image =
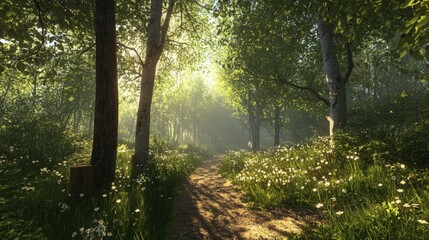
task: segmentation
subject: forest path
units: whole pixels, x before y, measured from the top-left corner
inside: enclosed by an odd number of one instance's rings
[[[286,239],[300,232],[307,222],[315,222],[315,215],[305,211],[280,208],[273,210],[263,210],[251,208],[242,201],[243,197],[239,188],[234,185],[220,175],[217,166],[222,157],[215,157],[204,162],[202,166],[195,171],[184,184],[184,190],[175,198],[175,222],[171,236],[171,239]]]

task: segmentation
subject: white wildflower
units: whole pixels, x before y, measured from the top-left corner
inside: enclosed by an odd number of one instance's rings
[[[419,220],[421,219],[417,220],[417,222],[419,222],[421,224],[427,224],[429,223],[425,220]]]

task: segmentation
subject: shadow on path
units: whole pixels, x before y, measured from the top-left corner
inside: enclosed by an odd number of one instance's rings
[[[310,222],[315,222],[316,217],[307,212],[289,209],[280,208],[272,210],[261,210],[249,208],[242,200],[243,196],[240,192],[239,188],[233,185],[219,174],[217,166],[221,159],[220,157],[216,157],[205,162],[186,182],[183,191],[179,194],[175,200],[175,226],[171,235],[171,239],[286,239],[297,234]]]

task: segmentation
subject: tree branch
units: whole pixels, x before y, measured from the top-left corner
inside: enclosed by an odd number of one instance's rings
[[[85,52],[87,52],[93,48],[94,48],[95,44],[95,42],[88,47],[82,50],[79,54],[77,58],[77,59],[81,59],[80,58]]]
[[[195,25],[196,20],[194,20],[194,19],[189,12],[188,8],[187,8],[186,4],[183,4],[184,12],[186,17],[188,18],[193,31],[197,36],[197,37],[201,39],[201,35],[197,33],[199,33],[196,28]],[[183,13],[183,10],[182,11]]]
[[[176,0],[169,0],[169,4],[164,22],[162,26],[161,32],[160,47],[160,51],[161,53],[163,49],[165,44],[165,41],[171,17],[174,7]]]
[[[188,45],[189,47],[189,44],[185,42],[181,42],[174,40],[170,39],[166,39],[166,42],[170,42],[175,44],[178,45]]]
[[[137,56],[141,65],[141,66],[145,66],[145,64],[137,50],[135,48],[129,47],[119,42],[117,44],[122,47],[129,50],[132,50]]]
[[[75,16],[76,14],[72,11],[65,5],[64,6],[64,2],[60,0],[59,1],[55,1],[69,14],[71,15],[69,16]]]
[[[211,11],[213,10],[208,6],[204,5],[203,4],[198,2],[199,1],[193,0],[190,2],[193,3],[194,3],[198,6],[210,12]]]
[[[300,86],[293,83],[285,80],[278,76],[278,78],[277,78],[279,82],[293,87],[298,89],[307,91],[309,92],[319,100],[325,104],[326,106],[330,106],[330,104],[329,100],[328,100],[322,96],[314,89],[310,87],[305,86]]]
[[[36,7],[38,14],[38,19],[42,32],[41,46],[39,47],[42,48],[44,46],[45,42],[45,27],[43,19],[42,12],[40,5],[40,3],[36,0],[34,0],[34,3]]]
[[[345,46],[346,47],[347,55],[347,71],[344,77],[344,82],[348,82],[349,79],[351,74],[354,67],[353,56],[350,45],[349,41]]]
[[[415,115],[418,115],[423,114],[427,112],[429,112],[429,108],[421,110],[415,109],[403,109],[403,111],[412,111],[414,112],[407,113],[403,113],[399,116]]]

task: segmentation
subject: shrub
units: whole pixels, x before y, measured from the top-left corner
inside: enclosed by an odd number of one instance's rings
[[[8,120],[3,122],[0,132],[0,153],[7,155],[11,159],[19,156],[19,159],[27,162],[30,161],[38,161],[44,164],[48,164],[58,160],[61,160],[70,155],[77,150],[75,144],[76,136],[70,132],[57,121],[54,117],[41,113],[36,113],[34,112],[27,115],[19,113],[9,115]]]

